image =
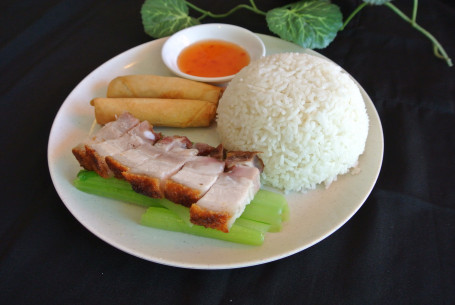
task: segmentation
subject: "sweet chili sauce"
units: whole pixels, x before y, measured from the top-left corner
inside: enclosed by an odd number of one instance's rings
[[[183,72],[194,76],[207,77],[221,77],[235,74],[238,72],[250,62],[250,57],[247,51],[238,45],[233,43],[221,40],[202,40],[204,41],[197,42],[183,49],[177,60],[178,67]]]

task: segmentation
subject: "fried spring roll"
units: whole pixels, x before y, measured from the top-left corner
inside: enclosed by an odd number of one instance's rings
[[[198,100],[176,99],[142,98],[96,98],[91,101],[91,105],[95,106],[95,117],[97,122],[102,125],[115,120],[120,115],[127,111],[140,120],[146,120],[155,126],[182,127],[180,128],[191,127],[207,127],[215,117],[216,113],[216,104],[211,102]]]
[[[210,102],[217,103],[223,90],[221,87],[176,77],[169,77],[153,75],[128,75],[118,77],[112,80],[109,84],[107,93],[107,97],[114,97],[118,98],[129,97],[166,98],[173,99],[185,99],[209,101]]]

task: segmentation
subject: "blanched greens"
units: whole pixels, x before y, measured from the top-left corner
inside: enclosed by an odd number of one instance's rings
[[[266,232],[280,232],[283,222],[287,221],[289,217],[289,210],[285,197],[281,194],[265,190],[260,190],[231,228],[229,233],[225,233],[220,231],[192,224],[190,221],[190,215],[189,208],[176,204],[166,199],[159,199],[151,198],[135,192],[128,182],[115,178],[102,178],[95,172],[91,171],[81,170],[74,181],[75,187],[84,192],[114,199],[143,206],[146,210],[139,221],[143,225],[165,230],[174,231],[233,242],[251,245],[262,245]]]

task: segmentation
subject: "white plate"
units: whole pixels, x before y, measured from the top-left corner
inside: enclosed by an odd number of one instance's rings
[[[145,227],[138,223],[144,208],[84,193],[76,189],[72,183],[80,168],[70,150],[86,137],[94,120],[93,108],[88,104],[92,98],[106,95],[107,86],[110,80],[117,76],[127,74],[150,74],[171,75],[161,60],[160,52],[165,39],[160,39],[137,46],[109,60],[91,73],[70,93],[57,114],[51,130],[48,146],[48,163],[52,180],[59,195],[66,206],[76,219],[90,231],[101,239],[115,247],[140,258],[162,264],[186,268],[207,269],[220,269],[250,266],[264,263],[283,258],[303,250],[324,239],[348,221],[362,205],[370,193],[377,179],[382,162],[383,152],[383,136],[381,124],[374,105],[361,87],[370,120],[370,127],[365,152],[360,158],[361,172],[357,175],[347,175],[340,177],[327,189],[320,188],[305,194],[287,194],[290,210],[290,218],[280,233],[268,233],[264,245],[256,247],[242,245]],[[219,143],[214,129],[196,129],[160,129],[166,134],[176,134],[187,135],[192,141],[204,141],[213,145]],[[267,54],[282,52],[306,52],[317,53],[303,49],[291,43],[267,35],[259,35],[267,47]]]

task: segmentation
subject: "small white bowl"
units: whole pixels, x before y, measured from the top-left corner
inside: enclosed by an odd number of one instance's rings
[[[177,59],[181,51],[188,46],[198,41],[212,39],[222,40],[237,44],[246,50],[250,57],[250,62],[258,59],[266,54],[266,49],[264,44],[260,38],[252,32],[244,28],[237,26],[228,24],[212,23],[193,26],[182,30],[169,37],[163,45],[161,54],[164,64],[174,73],[179,76],[189,79],[203,82],[216,83],[222,83],[230,81],[235,75],[219,77],[203,77],[195,76],[184,73],[178,68]]]

